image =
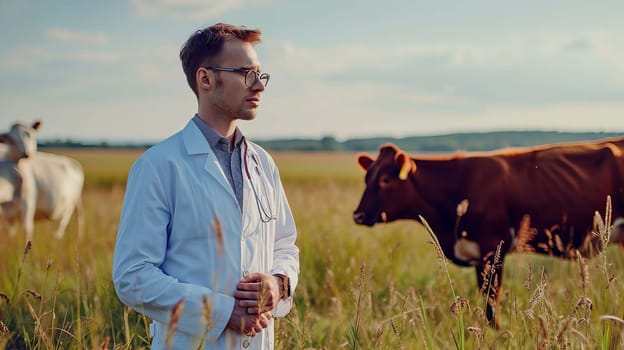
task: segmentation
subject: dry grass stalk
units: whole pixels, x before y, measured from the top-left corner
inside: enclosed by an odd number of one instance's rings
[[[399,344],[398,348],[401,349],[403,349],[403,345],[401,339],[401,335],[397,325],[394,320],[395,319],[391,319],[391,322],[390,320],[392,330]]]
[[[588,267],[585,261],[585,260],[578,250],[575,251],[579,269],[579,280],[582,292],[582,294],[585,298],[587,296],[587,292],[589,285],[589,276]]]
[[[0,337],[3,337],[9,334],[10,331],[6,324],[0,320]]]
[[[514,245],[514,252],[534,252],[535,250],[531,243],[537,233],[537,229],[530,227],[530,215],[524,215],[520,222],[517,233],[516,237],[516,241]]]
[[[110,341],[110,337],[108,336],[106,336],[103,343],[101,344],[100,349],[101,350],[105,350],[109,349]]]
[[[498,333],[498,334],[493,340],[490,345],[489,349],[497,349],[496,345],[498,341],[502,341],[503,340],[505,336],[509,338],[513,338],[513,334],[511,331],[507,330],[503,331]]]
[[[566,343],[566,339],[565,335],[567,330],[574,329],[570,327],[573,319],[572,315],[568,317],[567,316],[561,327],[554,341],[558,344],[564,344]]]
[[[130,334],[129,315],[132,310],[129,306],[124,306],[123,317],[123,329],[126,343],[124,344],[129,347],[132,338]]]
[[[202,299],[203,316],[207,326],[212,326],[212,314],[213,306],[211,302],[209,302],[206,296],[203,296]]]
[[[354,320],[350,325],[347,334],[347,338],[348,344],[351,349],[358,349],[360,342],[360,326],[362,307],[362,302],[363,298],[366,298],[366,293],[365,289],[366,283],[366,261],[362,260],[360,264],[359,282],[357,291],[351,288],[351,295],[354,300],[356,304],[355,316]]]
[[[588,323],[591,310],[592,310],[593,304],[591,299],[587,297],[587,294],[590,284],[588,267],[585,260],[581,254],[578,250],[575,251],[579,269],[579,283],[581,288],[582,294],[573,309],[571,313],[568,317],[568,321],[575,315],[581,311],[585,311],[584,313],[578,321],[581,322],[586,322]]]
[[[604,315],[600,317],[600,320],[606,321],[604,320],[613,321],[620,324],[620,326],[624,326],[624,319],[620,318],[616,316],[610,315]]]
[[[529,262],[528,267],[528,271],[527,278],[525,279],[523,284],[526,289],[529,290],[531,289],[533,278],[533,264]]]
[[[554,242],[553,241],[553,235],[551,230],[549,229],[545,229],[544,232],[548,238],[547,245],[543,245],[549,253],[550,256],[554,255],[553,254],[553,249],[555,246]]]
[[[588,312],[590,312],[593,308],[593,303],[591,299],[585,296],[582,296],[577,302],[573,310],[573,312],[577,312],[579,310],[584,309]]]
[[[165,342],[169,348],[172,348],[174,335],[177,330],[177,327],[181,317],[184,307],[184,303],[185,299],[183,297],[176,303],[172,310],[171,315],[170,321],[168,327],[168,332],[166,337]]]
[[[485,257],[487,260],[487,262],[482,273],[483,281],[482,285],[480,287],[481,292],[486,295],[486,302],[491,306],[495,306],[496,302],[495,298],[498,292],[497,287],[499,284],[498,276],[499,276],[498,272],[502,267],[502,247],[505,242],[501,240],[497,246],[496,251],[492,260],[488,259],[491,255]]]
[[[600,244],[600,251],[599,253],[602,257],[602,267],[608,287],[613,279],[609,272],[606,250],[610,240],[611,232],[611,216],[612,214],[611,197],[607,196],[606,206],[605,211],[605,220],[603,221],[601,217],[599,212],[595,212],[594,224],[595,230],[593,235],[598,236]]]
[[[586,336],[581,333],[577,330],[573,328],[569,332],[575,335],[587,346],[589,345],[589,342]]]
[[[539,321],[539,336],[538,336],[540,340],[538,344],[537,349],[548,349],[550,341],[549,338],[547,324],[546,320],[541,316],[538,317]]]
[[[45,345],[47,349],[54,349],[54,346],[50,338],[45,331],[45,330],[42,324],[41,319],[36,313],[30,302],[27,303],[27,304],[29,311],[35,322],[35,323],[37,334],[41,339]]]
[[[24,256],[27,255],[30,250],[31,250],[32,246],[32,242],[29,240],[26,245],[24,249],[24,253],[23,254]]]
[[[534,319],[534,309],[537,305],[543,301],[545,295],[544,291],[547,285],[547,281],[545,279],[545,275],[544,268],[543,266],[540,281],[535,290],[529,301],[529,305],[525,311],[526,316],[530,318],[530,319]]]
[[[476,307],[472,309],[472,318],[478,321],[480,325],[483,325],[488,323],[488,321],[485,314],[484,309],[480,307]]]
[[[454,288],[452,279],[451,279],[447,264],[446,258],[442,250],[441,245],[437,237],[428,223],[425,218],[419,215],[421,221],[429,234],[433,240],[433,245],[434,245],[439,264],[445,273],[449,282],[451,291],[453,296],[453,300],[457,300],[457,295]]]
[[[21,277],[23,270],[25,259],[29,251],[30,251],[32,247],[32,243],[29,239],[26,244],[24,250],[24,254],[23,252],[22,258],[17,274],[14,288],[12,296],[13,299],[15,299],[17,295],[17,292],[21,278]]]
[[[449,312],[454,315],[457,316],[461,310],[465,309],[469,309],[467,310],[470,311],[470,305],[468,300],[464,298],[458,297],[453,303],[449,309]]]
[[[567,248],[564,248],[563,243],[559,235],[555,232],[554,236],[555,246],[559,252],[562,252],[565,257],[569,256],[570,252]]]
[[[28,297],[31,297],[38,300],[42,300],[42,298],[41,294],[33,290],[27,289],[29,290],[24,291],[24,293],[23,294]]]
[[[478,344],[482,344],[480,343],[484,340],[484,336],[482,328],[470,326],[471,327],[467,327],[467,331],[471,332],[470,333],[474,334],[478,341]]]
[[[373,348],[379,348],[382,344],[382,336],[384,332],[382,327],[378,327],[375,332],[375,336],[373,340]]]
[[[52,257],[49,257],[46,263],[46,271],[49,271],[52,265],[53,261]]]
[[[202,313],[205,323],[206,321],[206,326],[202,335],[200,344],[197,349],[203,349],[205,343],[205,339],[211,329],[213,325],[212,323],[212,319],[213,303],[208,301],[208,298],[204,295],[202,298]]]
[[[219,256],[223,256],[224,254],[224,239],[222,227],[219,219],[217,218],[213,221],[213,225],[215,232],[216,238],[217,252]]]

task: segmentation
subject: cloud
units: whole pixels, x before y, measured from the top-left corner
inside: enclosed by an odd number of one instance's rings
[[[491,104],[512,104],[543,105],[578,102],[590,103],[599,102],[619,102],[624,94],[623,76],[613,72],[621,72],[624,66],[623,46],[618,40],[607,35],[598,33],[575,34],[561,37],[550,36],[537,40],[518,39],[496,44],[380,44],[376,42],[374,46],[350,44],[323,48],[309,47],[300,47],[291,42],[269,43],[265,49],[258,46],[264,69],[271,70],[276,79],[281,76],[304,81],[315,81],[343,86],[346,92],[354,84],[360,83],[375,86],[392,86],[396,91],[417,96],[416,101],[444,101],[448,108],[461,108],[478,109]],[[392,102],[415,101],[396,95],[389,95]],[[428,103],[428,107],[436,105],[442,107],[443,103]],[[573,45],[577,50],[570,51]]]
[[[122,55],[114,51],[98,50],[100,51],[86,50],[61,50],[35,46],[21,46],[14,49],[6,54],[0,62],[0,70],[6,69],[10,70],[19,69],[36,69],[49,64],[71,64],[76,63],[99,64],[111,64],[120,62],[122,59]]]
[[[591,41],[586,39],[587,38],[579,38],[571,41],[565,44],[564,44],[563,48],[564,50],[577,51],[585,51],[591,49],[592,47]]]
[[[209,1],[203,0],[129,0],[131,5],[140,16],[149,17],[162,17],[169,16],[181,18],[191,18],[196,19],[215,18],[229,12],[263,3],[265,0],[213,0]]]
[[[44,31],[45,36],[50,39],[64,42],[85,43],[103,43],[108,41],[109,37],[105,33],[99,32],[82,32],[74,31],[69,29],[57,27],[51,27]]]

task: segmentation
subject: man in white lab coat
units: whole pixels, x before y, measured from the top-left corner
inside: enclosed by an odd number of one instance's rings
[[[193,33],[181,50],[180,57],[187,80],[198,99],[198,111],[182,130],[151,148],[135,162],[129,174],[113,262],[113,282],[120,300],[153,320],[150,328],[153,349],[274,349],[273,317],[284,317],[290,310],[299,272],[299,251],[296,245],[296,227],[274,162],[267,152],[244,137],[237,125],[237,120],[253,120],[270,76],[262,72],[254,45],[260,41],[260,30],[219,23]]]

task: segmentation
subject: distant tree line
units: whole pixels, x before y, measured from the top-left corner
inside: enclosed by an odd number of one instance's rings
[[[474,151],[485,151],[508,147],[521,147],[552,143],[600,139],[610,137],[624,136],[624,133],[588,132],[581,132],[577,133],[569,132],[541,131],[502,131],[498,132],[462,133],[428,136],[414,136],[401,138],[387,137],[380,137],[349,139],[341,142],[330,136],[319,139],[281,139],[256,141],[268,150],[293,151],[362,151],[375,152],[384,143],[392,143],[409,152],[451,152],[459,150]]]
[[[599,139],[609,137],[624,136],[624,133],[592,132],[523,131],[499,131],[493,132],[458,133],[441,135],[425,136],[414,136],[401,138],[387,137],[357,138],[340,141],[332,136],[326,136],[319,139],[306,138],[254,140],[266,149],[274,151],[360,151],[375,152],[382,143],[392,143],[409,152],[452,152],[457,150],[476,151],[485,151],[508,147],[521,147],[553,143]],[[41,141],[39,146],[43,148],[50,147],[93,148],[148,148],[153,144],[147,143],[113,143],[104,141],[91,143],[68,140],[55,140],[53,141]]]
[[[69,139],[63,140],[57,139],[55,140],[39,140],[38,145],[39,148],[112,148],[135,149],[150,148],[154,143],[140,142],[118,142],[100,141],[94,142],[82,141],[78,141]]]

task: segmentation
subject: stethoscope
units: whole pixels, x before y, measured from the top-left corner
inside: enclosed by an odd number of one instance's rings
[[[248,154],[249,146],[246,139],[244,139],[245,148],[244,155],[244,165],[247,178],[252,188],[257,206],[260,218],[263,223],[267,223],[272,220],[276,220],[277,218],[273,213],[270,203],[268,192],[265,184],[264,187],[264,198],[266,198],[266,207],[262,202],[250,173],[248,166]],[[261,166],[255,154],[252,154],[251,157],[255,164],[254,168],[258,178],[262,180],[261,169],[260,171]],[[264,181],[260,181],[261,184]]]

